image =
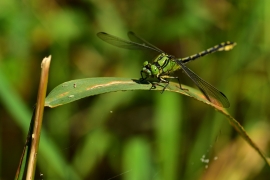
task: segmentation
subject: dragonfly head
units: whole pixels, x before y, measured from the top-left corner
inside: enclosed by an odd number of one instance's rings
[[[157,76],[157,75],[159,72],[159,70],[156,65],[152,64],[147,61],[146,60],[143,64],[143,69],[142,67],[141,73],[143,77],[147,77],[151,76],[154,77],[152,76]]]

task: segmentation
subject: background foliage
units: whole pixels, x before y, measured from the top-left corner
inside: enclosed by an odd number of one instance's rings
[[[109,45],[96,38],[96,32],[104,31],[122,38],[127,38],[126,34],[130,29],[165,51],[178,57],[188,56],[227,40],[234,41],[238,44],[232,51],[216,53],[200,59],[188,65],[192,70],[226,94],[232,105],[228,110],[247,130],[256,143],[269,155],[269,90],[270,24],[270,1],[237,1],[215,0],[192,1],[188,0],[179,1],[151,0],[140,1],[92,0],[27,1],[1,0],[0,5],[0,149],[0,179],[10,179],[14,177],[25,140],[31,116],[32,108],[35,103],[40,71],[40,63],[44,56],[52,55],[52,59],[48,91],[63,82],[74,79],[90,77],[121,77],[140,78],[139,72],[142,66],[142,62],[153,57],[143,52],[123,50]],[[223,116],[204,104],[189,98],[168,92],[162,93],[151,91],[135,91],[133,92],[119,92],[92,97],[53,109],[45,109],[43,133],[41,139],[36,179],[124,179],[128,180],[137,179],[173,180],[178,179],[267,179],[270,173],[263,160],[238,135]],[[192,83],[183,73],[178,72],[182,82],[192,86]]]

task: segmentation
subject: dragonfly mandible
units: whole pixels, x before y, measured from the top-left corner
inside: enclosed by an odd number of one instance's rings
[[[167,84],[163,88],[162,92],[166,89],[169,83],[168,79],[177,79],[182,90],[188,90],[182,88],[179,78],[170,75],[176,71],[181,69],[196,85],[203,94],[207,100],[216,105],[221,107],[228,108],[230,104],[226,96],[221,92],[201,78],[188,68],[185,64],[189,62],[198,58],[217,51],[227,51],[232,49],[236,44],[236,43],[228,41],[217,45],[199,53],[183,58],[176,58],[173,56],[166,53],[160,49],[145,40],[139,36],[132,32],[128,32],[129,40],[125,40],[109,34],[104,32],[100,32],[96,34],[100,39],[110,44],[121,48],[135,50],[148,50],[153,51],[159,54],[153,61],[152,63],[146,61],[143,63],[143,67],[141,71],[141,76],[143,80],[144,80],[150,77],[156,78],[160,81],[158,82]],[[155,86],[152,82],[153,87],[155,88]]]

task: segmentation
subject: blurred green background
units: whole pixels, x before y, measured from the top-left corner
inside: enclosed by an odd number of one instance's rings
[[[270,1],[245,1],[207,0],[199,1],[185,0],[181,1],[149,0],[141,1],[91,0],[27,1],[1,0],[0,6],[0,180],[13,179],[19,162],[36,98],[40,75],[40,63],[45,56],[52,55],[48,93],[60,83],[74,79],[93,77],[121,77],[140,78],[140,71],[145,60],[151,61],[152,56],[144,52],[125,50],[108,45],[97,38],[96,33],[102,31],[127,39],[127,31],[132,30],[167,53],[180,57],[186,57],[228,40],[238,43],[232,51],[215,53],[187,64],[191,69],[208,82],[222,91],[229,99],[231,106],[228,110],[245,128],[251,137],[265,153],[269,156],[270,98],[269,74],[270,66]],[[175,93],[150,91],[130,91],[106,94],[88,98],[53,109],[45,108],[36,179],[52,179],[78,180],[82,179],[107,180],[132,180],[223,179],[269,179],[270,170],[259,156],[235,131],[223,115],[202,103]],[[191,80],[181,72],[177,72],[184,84],[194,86]]]

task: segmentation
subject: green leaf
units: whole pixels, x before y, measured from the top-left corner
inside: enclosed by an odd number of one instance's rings
[[[79,79],[66,82],[59,85],[51,91],[45,100],[45,105],[52,108],[72,102],[86,97],[91,96],[112,92],[134,90],[148,90],[152,87],[152,83],[145,82],[141,83],[139,80],[127,78],[105,77],[100,77],[96,78]],[[178,83],[170,82],[169,86],[164,91],[170,91],[179,93],[188,96],[192,97],[209,105],[216,106],[210,102],[197,90],[187,86],[181,85],[183,89],[189,89],[187,90],[181,90]],[[156,88],[150,90],[156,90],[162,92],[163,88],[165,84],[160,82],[160,85],[156,85]]]
[[[66,104],[86,97],[91,96],[112,92],[134,90],[150,90],[152,84],[147,82],[141,83],[139,80],[127,78],[107,77],[100,77],[96,78],[90,78],[74,80],[66,82],[61,84],[51,91],[45,100],[45,106],[51,107],[51,108]],[[181,84],[182,89],[180,89],[178,83],[170,82],[169,86],[164,91],[170,91],[182,94],[193,98],[197,100],[205,103],[209,105],[226,116],[229,122],[234,128],[246,141],[255,151],[264,159],[266,163],[270,166],[270,162],[268,159],[259,148],[252,140],[238,121],[233,118],[225,109],[212,103],[208,101],[205,97],[200,91],[190,87]],[[165,84],[161,83],[158,85],[156,85],[156,88],[151,90],[159,90],[161,93]]]

